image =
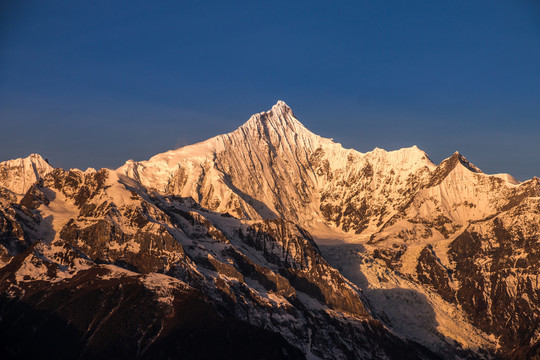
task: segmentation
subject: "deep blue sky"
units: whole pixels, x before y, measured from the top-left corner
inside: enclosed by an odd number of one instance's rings
[[[160,152],[234,130],[253,114],[270,108],[279,98],[287,102],[308,129],[364,152],[378,146],[390,150],[415,144],[426,151],[436,163],[458,150],[487,173],[509,172],[521,180],[540,174],[540,4],[537,0],[311,1],[79,1],[3,1],[0,7],[0,161],[39,152],[60,168],[117,167],[130,158],[141,160]]]

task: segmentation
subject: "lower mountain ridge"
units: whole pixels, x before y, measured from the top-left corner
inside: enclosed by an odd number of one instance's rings
[[[50,358],[147,358],[177,356],[184,358],[397,358],[405,354],[409,358],[438,358],[431,351],[396,334],[373,317],[365,307],[359,289],[325,261],[310,235],[302,228],[285,220],[243,221],[207,210],[190,199],[147,192],[143,187],[109,170],[87,173],[56,169],[30,188],[19,204],[3,202],[2,221],[3,266],[0,271],[2,294],[0,331],[4,358],[25,358],[45,352]]]
[[[536,178],[520,183],[507,174],[487,175],[457,152],[437,166],[417,147],[388,152],[379,149],[363,154],[313,134],[298,121],[285,103],[279,102],[270,111],[257,114],[237,130],[202,143],[160,154],[145,162],[129,161],[118,170],[56,170],[38,155],[1,163],[0,204],[0,356],[7,359],[44,358],[172,358],[195,359],[236,358],[257,359],[540,359],[540,181]]]

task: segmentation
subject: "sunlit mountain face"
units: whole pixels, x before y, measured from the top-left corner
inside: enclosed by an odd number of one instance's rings
[[[238,129],[203,142],[158,154],[146,161],[129,160],[118,169],[65,170],[53,167],[38,154],[0,163],[0,351],[3,358],[107,358],[368,359],[531,359],[540,357],[540,179],[519,182],[507,174],[486,174],[457,151],[437,165],[417,146],[391,151],[377,149],[363,154],[310,132],[282,100],[268,111],[255,114]]]

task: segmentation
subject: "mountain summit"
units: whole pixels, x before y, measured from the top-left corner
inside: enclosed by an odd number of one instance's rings
[[[283,101],[280,100],[268,111],[252,115],[248,121],[239,128],[242,129],[249,129],[262,130],[268,132],[270,131],[281,132],[286,129],[296,132],[303,132],[308,131],[295,117],[291,108]]]

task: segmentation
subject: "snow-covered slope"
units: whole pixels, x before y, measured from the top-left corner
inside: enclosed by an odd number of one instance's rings
[[[379,149],[365,154],[346,149],[331,140],[313,134],[300,123],[286,104],[280,100],[270,111],[253,115],[246,123],[232,133],[221,135],[204,142],[157,155],[147,161],[139,162],[130,161],[117,171],[162,192],[192,197],[204,206],[216,211],[247,219],[266,219],[280,217],[295,221],[313,230],[320,224],[358,231],[355,215],[365,204],[356,200],[361,197],[370,202],[364,194],[369,193],[371,198],[386,197],[382,202],[393,202],[399,190],[412,174],[423,173],[435,167],[424,152],[415,147],[389,152]]]
[[[21,158],[0,162],[0,187],[6,188],[18,197],[22,197],[30,187],[33,184],[55,168],[50,165],[38,154],[32,154],[26,158]]]
[[[318,210],[312,198],[314,190],[320,187],[319,177],[311,166],[310,157],[320,148],[336,159],[346,159],[349,154],[358,155],[352,150],[347,150],[327,139],[322,138],[310,132],[295,118],[291,110],[285,103],[280,101],[270,111],[253,115],[243,126],[231,133],[218,136],[204,142],[157,155],[147,161],[139,162],[130,161],[123,166],[118,171],[162,192],[192,197],[204,206],[223,213],[229,213],[237,217],[247,219],[264,219],[282,217],[297,220],[302,214],[298,212],[305,206],[309,207],[302,213],[312,213]],[[335,167],[343,165],[334,163]]]
[[[403,231],[426,237],[457,230],[469,220],[476,220],[491,215],[500,209],[519,185],[509,174],[485,175],[458,153],[436,166],[423,151],[415,146],[394,151],[378,149],[365,153],[343,148],[340,144],[313,134],[296,119],[291,109],[280,100],[270,111],[253,115],[245,124],[231,133],[218,136],[204,142],[157,155],[146,161],[139,162],[129,161],[117,171],[161,192],[191,197],[207,208],[243,219],[260,219],[283,218],[297,222],[308,229],[318,238],[331,237],[336,232],[355,242],[366,240],[373,236],[377,239]],[[426,225],[416,226],[419,222]]]
[[[321,251],[327,260],[348,278],[362,288],[364,298],[368,307],[373,311],[374,315],[383,320],[389,327],[413,340],[421,343],[446,358],[452,358],[458,355],[466,357],[467,351],[475,352],[481,349],[495,352],[498,347],[496,336],[489,335],[472,324],[467,317],[466,312],[462,311],[458,305],[450,303],[430,288],[408,276],[399,271],[387,265],[383,259],[375,257],[361,245],[353,244],[322,246]]]

